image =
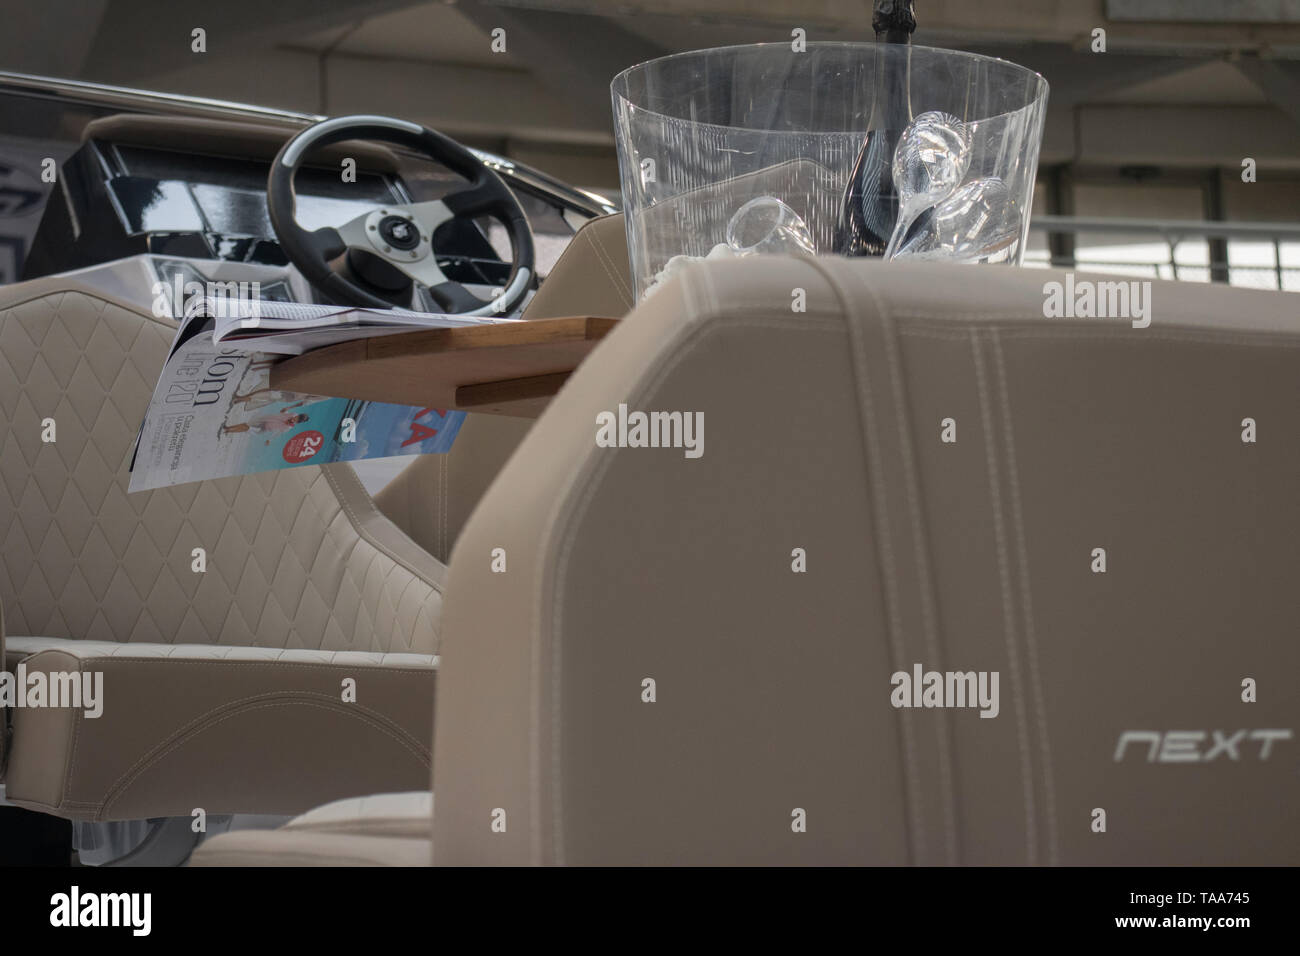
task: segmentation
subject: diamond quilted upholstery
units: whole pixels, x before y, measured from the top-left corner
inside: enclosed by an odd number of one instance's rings
[[[130,495],[126,492],[130,451],[158,373],[173,339],[175,325],[83,291],[67,291],[66,287],[23,299],[31,282],[9,289],[11,303],[0,301],[0,591],[9,634],[115,642],[238,645],[347,651],[435,653],[441,598],[437,563],[416,550],[407,539],[392,547],[372,532],[378,523],[387,537],[401,534],[375,512],[357,486],[360,506],[349,502],[342,483],[356,483],[347,465],[302,468],[198,483]],[[57,442],[42,443],[40,422],[49,416],[57,422]],[[207,572],[191,571],[191,552],[199,546],[207,550]]]

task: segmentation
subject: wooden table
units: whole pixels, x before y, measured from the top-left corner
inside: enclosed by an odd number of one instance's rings
[[[322,348],[282,361],[271,368],[271,387],[307,394],[536,418],[572,372],[618,320],[606,318],[564,317],[500,324],[410,331],[363,339]]]

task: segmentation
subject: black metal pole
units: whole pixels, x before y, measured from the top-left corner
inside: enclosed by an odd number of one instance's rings
[[[873,9],[872,26],[878,42],[907,44],[916,28],[916,20],[914,10],[914,0],[875,0]]]

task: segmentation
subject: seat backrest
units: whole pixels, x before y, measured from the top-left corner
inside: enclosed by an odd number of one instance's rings
[[[1152,320],[1043,317],[1052,296],[1116,278],[985,267],[756,258],[695,266],[642,303],[587,359],[537,423],[468,521],[450,565],[435,733],[435,863],[1295,864],[1300,861],[1300,824],[1293,801],[1300,728],[1300,603],[1294,599],[1300,560],[1300,312],[1294,295],[1159,281],[1146,287]],[[639,447],[634,412],[702,415],[703,448]]]
[[[377,507],[424,549],[442,561],[446,561],[461,530],[483,494],[533,424],[532,420],[485,414],[472,414],[463,422],[452,450],[448,454],[421,456],[374,496]],[[580,315],[620,318],[632,308],[633,298],[623,214],[614,214],[590,220],[579,229],[522,315],[525,320]]]
[[[0,290],[0,593],[9,634],[78,639],[436,653],[443,567],[377,512],[349,466],[306,467],[126,494],[131,447],[175,332],[175,324],[96,290],[74,274],[24,282]],[[192,571],[195,547],[206,551],[206,571]],[[54,419],[54,442],[43,441],[44,420]]]

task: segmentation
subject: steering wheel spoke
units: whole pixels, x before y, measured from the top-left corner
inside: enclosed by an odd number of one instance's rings
[[[334,230],[329,228],[317,230],[315,234],[323,233],[327,230],[335,233],[336,237],[347,247],[352,248],[363,247],[367,244],[366,231],[366,220],[371,214],[366,212],[356,217]]]
[[[307,234],[311,245],[324,261],[331,261],[342,255],[351,243],[342,235],[342,230],[326,226],[315,230]]]
[[[456,213],[451,210],[442,199],[423,202],[390,207],[394,210],[409,217],[420,226],[425,236],[431,239],[434,233],[440,226],[454,218]]]
[[[429,293],[443,310],[450,313],[479,313],[483,306],[483,302],[476,296],[459,283],[454,281],[445,281],[437,285],[429,285]]]
[[[436,257],[431,251],[418,261],[406,262],[392,262],[396,267],[414,281],[430,289],[446,284],[448,281],[437,262]],[[475,298],[472,308],[483,305],[482,301]],[[458,309],[454,311],[466,311],[463,309]]]

